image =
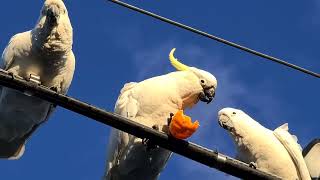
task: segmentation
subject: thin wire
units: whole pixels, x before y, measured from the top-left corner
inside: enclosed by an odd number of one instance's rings
[[[161,147],[208,166],[240,178],[259,179],[271,180],[280,178],[262,171],[249,167],[249,165],[226,156],[215,151],[212,151],[195,144],[189,142],[168,137],[166,134],[157,131],[116,114],[109,112],[73,98],[57,93],[45,87],[16,77],[6,71],[0,70],[0,86],[3,86],[14,89],[26,94],[41,98],[47,101],[65,108],[69,110],[93,119],[98,122],[108,125],[120,130],[141,138],[147,138]]]
[[[187,30],[203,36],[217,41],[222,43],[247,52],[261,57],[263,58],[286,66],[297,70],[315,77],[320,78],[320,74],[311,71],[293,64],[287,62],[278,58],[259,52],[249,48],[243,46],[224,39],[199,30],[194,28],[175,21],[169,19],[153,13],[145,10],[126,3],[116,0],[107,0],[109,1],[117,4],[135,11],[152,17],[162,21],[176,26]]]

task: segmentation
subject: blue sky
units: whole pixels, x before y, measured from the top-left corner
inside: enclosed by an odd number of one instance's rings
[[[217,123],[217,111],[224,107],[233,107],[242,109],[266,127],[273,129],[287,122],[292,133],[298,136],[300,144],[304,146],[315,137],[319,137],[319,95],[320,85],[318,79],[303,74],[221,44],[128,10],[103,0],[85,1],[77,1],[65,0],[74,30],[74,50],[76,57],[76,72],[68,95],[112,111],[119,92],[124,83],[140,80],[174,71],[167,59],[169,52],[173,47],[177,47],[176,56],[188,65],[207,70],[216,76],[219,82],[216,100],[209,105],[200,104],[187,112],[195,119],[200,119],[201,129],[189,140],[215,150],[234,157],[235,151],[231,138]],[[304,1],[280,1],[276,0],[260,1],[207,1],[149,1],[133,0],[128,2],[173,19],[252,48],[287,60],[318,72],[320,71],[319,31],[320,27],[320,2],[316,0]],[[73,179],[84,180],[100,179],[104,171],[106,148],[110,128],[59,107],[50,120],[36,132],[28,142],[24,157],[17,161],[0,160],[1,179],[15,180],[23,178],[37,180]],[[12,35],[33,28],[37,20],[43,1],[10,0],[2,2],[0,14],[0,49],[3,50]],[[166,180],[182,178],[186,180],[197,179],[235,179],[222,173],[186,159],[178,155],[174,155],[159,180]]]

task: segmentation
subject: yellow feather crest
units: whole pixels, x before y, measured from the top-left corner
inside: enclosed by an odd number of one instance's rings
[[[187,65],[183,64],[180,62],[179,61],[179,60],[174,57],[174,53],[176,49],[174,48],[173,48],[170,53],[169,56],[170,61],[173,67],[174,66],[177,70],[181,71],[188,70],[189,68]]]

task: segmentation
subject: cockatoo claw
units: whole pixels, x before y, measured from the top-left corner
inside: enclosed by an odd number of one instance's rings
[[[257,164],[253,162],[250,162],[249,164],[249,168],[250,167],[254,169],[257,169]]]
[[[170,117],[167,119],[167,123],[168,127],[169,127],[172,120],[172,118],[174,115],[174,113],[170,113]]]
[[[56,91],[54,92],[58,93],[58,88],[54,86],[49,88],[51,89],[49,90]]]
[[[155,149],[159,148],[159,146],[152,142],[153,141],[147,138],[145,138],[142,140],[142,144],[146,145],[146,149],[148,152]],[[159,127],[158,125],[154,125],[151,127],[155,130],[159,131]]]

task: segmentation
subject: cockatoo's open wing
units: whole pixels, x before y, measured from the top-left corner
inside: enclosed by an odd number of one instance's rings
[[[292,136],[288,131],[289,130],[288,125],[287,123],[283,125],[274,130],[274,134],[276,137],[286,149],[287,150],[295,165],[297,169],[298,174],[301,180],[310,180],[310,177],[308,169],[302,155],[301,148],[301,146],[297,143],[297,139],[296,136]]]
[[[320,139],[315,139],[309,143],[303,150],[303,155],[307,166],[312,179],[316,180],[319,179],[320,179]]]

